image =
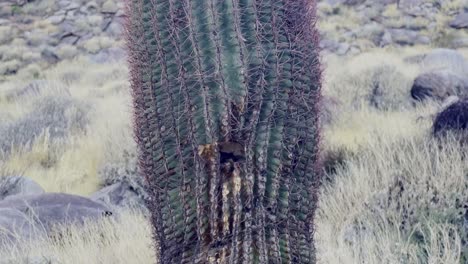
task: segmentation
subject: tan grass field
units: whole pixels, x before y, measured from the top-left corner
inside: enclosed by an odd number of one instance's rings
[[[325,67],[323,94],[339,99],[340,103],[332,112],[333,121],[323,127],[323,154],[341,154],[341,166],[336,166],[334,175],[328,175],[321,190],[316,222],[316,244],[319,263],[337,264],[342,263],[432,263],[460,264],[462,253],[462,234],[457,222],[460,212],[456,211],[457,201],[468,198],[468,164],[462,159],[466,152],[454,139],[449,138],[440,143],[430,137],[431,116],[441,108],[437,103],[431,103],[414,108],[409,104],[411,80],[422,70],[420,66],[404,63],[403,57],[426,52],[427,48],[416,47],[399,50],[376,50],[348,59],[330,56],[323,59]],[[124,162],[122,152],[136,152],[131,129],[131,103],[126,66],[122,64],[109,64],[95,65],[82,59],[62,63],[43,74],[49,85],[37,93],[7,100],[6,94],[0,94],[0,122],[14,122],[29,114],[36,102],[45,98],[65,96],[87,105],[89,120],[84,128],[72,129],[68,137],[60,139],[52,139],[46,131],[26,148],[14,147],[11,152],[0,157],[0,174],[23,174],[35,180],[48,191],[87,195],[99,189],[102,180],[98,171],[107,164]],[[45,238],[38,241],[24,241],[19,247],[0,250],[0,263],[30,263],[31,259],[42,259],[38,263],[154,263],[149,223],[143,216],[127,211],[119,221],[106,221],[88,225],[84,230],[76,228],[60,239]],[[373,75],[387,88],[382,96],[385,107],[379,111],[367,103]],[[0,85],[0,91],[12,91],[31,80],[18,78]],[[467,58],[468,50],[461,50]]]

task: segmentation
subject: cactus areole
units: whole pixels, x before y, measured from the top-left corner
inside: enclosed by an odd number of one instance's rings
[[[140,166],[146,178],[151,198],[149,204],[160,263],[315,263],[313,238],[314,228],[313,222],[320,174],[318,166],[319,126],[319,110],[321,75],[314,0],[127,0],[127,19],[126,28],[134,109],[135,134],[140,154]]]

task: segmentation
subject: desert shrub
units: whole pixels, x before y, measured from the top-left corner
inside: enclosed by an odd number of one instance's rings
[[[328,77],[327,93],[335,97],[340,98],[344,104],[353,108],[357,109],[364,105],[369,105],[381,110],[396,110],[408,108],[411,104],[408,96],[412,83],[412,70],[408,71],[408,66],[396,61],[391,61],[385,62],[385,57],[381,59],[376,56],[364,55],[343,63],[343,68],[332,74]]]
[[[400,136],[380,138],[377,144],[371,144],[359,155],[352,157],[345,167],[336,170],[336,181],[324,188],[319,211],[318,227],[321,247],[333,248],[339,245],[340,258],[347,256],[353,259],[352,263],[465,263],[466,253],[460,253],[459,248],[467,248],[466,223],[468,196],[466,149],[453,138],[446,138],[442,144],[427,136],[416,136],[404,138]],[[428,230],[428,225],[431,230],[444,229],[443,234],[435,234]],[[428,250],[434,247],[443,247],[440,252]],[[338,235],[327,238],[328,231]],[[329,259],[335,258],[323,253]],[[437,236],[430,239],[431,234]],[[448,237],[450,241],[443,240]]]
[[[84,131],[88,121],[87,113],[89,106],[65,95],[60,96],[47,96],[36,101],[33,106],[30,113],[18,120],[7,123],[0,126],[0,150],[4,153],[9,153],[13,146],[24,146],[33,141],[45,132],[48,134],[51,139],[64,138],[70,133],[74,131]]]

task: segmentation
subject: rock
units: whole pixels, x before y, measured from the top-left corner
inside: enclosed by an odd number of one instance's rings
[[[380,47],[384,47],[391,44],[393,41],[392,36],[388,30],[385,30],[381,38],[379,45]]]
[[[468,48],[468,38],[457,38],[452,41],[452,46],[455,48]]]
[[[462,75],[468,74],[468,64],[462,54],[455,50],[450,49],[438,48],[440,49],[435,49],[431,52],[426,55],[422,61],[421,64],[423,71],[427,71],[440,70],[444,69],[453,72],[457,74]]]
[[[75,35],[72,33],[71,33],[64,36],[60,39],[60,43],[63,44],[73,45],[77,43],[80,37]]]
[[[319,45],[321,49],[325,49],[330,51],[333,52],[337,50],[339,46],[339,43],[336,41],[328,39],[322,39]]]
[[[118,7],[114,1],[110,0],[109,0],[104,3],[103,3],[101,12],[106,13],[116,13],[118,11]]]
[[[107,27],[105,31],[107,33],[112,37],[118,37],[122,35],[123,31],[123,18],[114,17],[113,19]]]
[[[54,64],[58,62],[59,60],[59,58],[52,49],[48,47],[49,48],[45,48],[41,53],[42,58],[50,64]]]
[[[10,197],[0,201],[0,241],[15,241],[17,236],[23,239],[33,238],[40,234],[54,235],[57,229],[54,227],[74,224],[83,224],[88,220],[97,220],[103,217],[113,215],[112,210],[100,203],[96,202],[84,197],[60,193],[47,193],[43,194]]]
[[[112,208],[130,208],[137,209],[142,211],[147,212],[146,206],[144,198],[139,195],[138,191],[133,188],[128,183],[124,182],[120,182],[103,188],[90,196],[92,200],[100,202]]]
[[[438,114],[434,122],[433,127],[433,132],[435,136],[445,135],[448,131],[455,132],[466,132],[468,125],[468,99],[459,100],[445,108],[443,111]]]
[[[57,25],[61,23],[65,20],[65,15],[53,15],[55,16],[48,17],[47,20],[48,21],[52,24]]]
[[[442,103],[440,108],[443,110],[445,109],[456,102],[457,102],[461,99],[457,96],[450,96],[446,98]]]
[[[454,18],[454,20],[449,23],[450,27],[458,29],[467,28],[468,28],[468,12],[464,12],[459,14]]]
[[[338,49],[336,50],[336,54],[340,55],[344,55],[349,51],[350,47],[351,46],[347,43],[341,43],[338,45]]]
[[[36,236],[44,235],[45,234],[43,229],[39,228],[36,230],[34,230],[33,225],[34,220],[26,218],[24,214],[17,210],[13,208],[0,208],[0,244],[12,244],[19,238],[27,240],[31,239]]]
[[[4,176],[0,178],[0,201],[6,199],[4,198],[20,195],[42,194],[44,191],[42,187],[34,181],[28,178],[20,176]]]
[[[438,71],[432,72],[424,73],[418,76],[414,81],[411,90],[411,97],[417,101],[423,101],[430,98],[435,100],[442,101],[448,97],[453,95],[462,97],[468,95],[468,78],[464,78],[449,72],[445,71]]]
[[[126,52],[124,49],[120,48],[106,48],[108,49],[104,49],[100,50],[97,54],[92,54],[89,56],[91,60],[92,61],[96,63],[105,63],[121,61],[126,57]]]
[[[388,29],[389,33],[391,34],[392,40],[396,43],[400,45],[406,45],[425,44],[430,44],[430,40],[429,37],[420,35],[417,30],[415,31],[407,29]]]

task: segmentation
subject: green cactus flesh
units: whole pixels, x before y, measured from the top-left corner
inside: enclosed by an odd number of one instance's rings
[[[159,241],[159,263],[314,263],[313,222],[320,173],[317,168],[319,139],[318,106],[320,98],[321,76],[315,22],[315,2],[304,0],[128,0],[126,28],[135,116],[135,131],[140,153],[140,165],[147,180],[155,237]]]

